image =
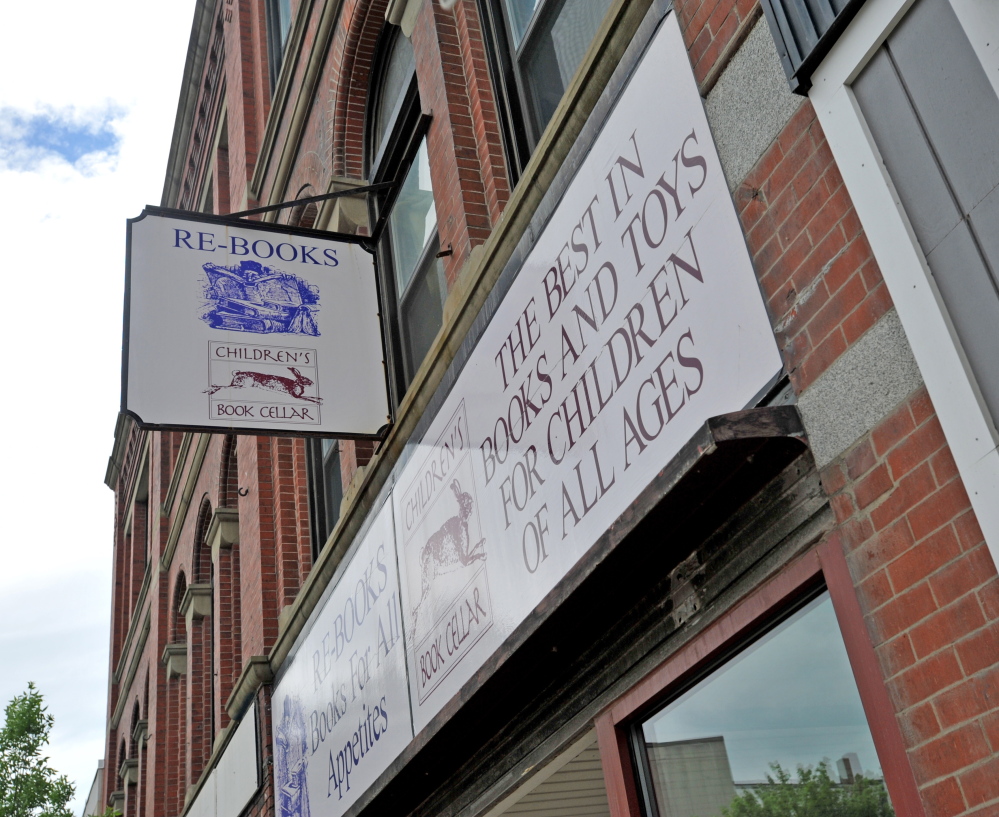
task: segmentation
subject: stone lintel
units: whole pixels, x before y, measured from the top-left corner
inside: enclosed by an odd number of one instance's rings
[[[187,673],[187,646],[186,642],[166,644],[160,661],[167,667],[168,678],[178,677]]]
[[[239,542],[239,531],[238,510],[234,508],[225,508],[221,507],[214,510],[206,535],[206,541],[210,544],[213,563],[218,563],[219,553],[222,548],[228,549]]]
[[[137,745],[144,746],[148,737],[148,719],[142,719],[137,721],[133,729],[132,738],[136,743]]]
[[[212,607],[212,597],[213,593],[211,585],[207,583],[196,583],[188,586],[180,604],[180,613],[185,616],[189,628],[193,619],[200,619],[211,615]]]
[[[260,687],[273,681],[274,676],[268,656],[257,655],[249,658],[244,665],[243,670],[226,704],[226,709],[232,721],[237,721],[245,708]]]
[[[138,758],[128,758],[122,761],[119,771],[119,776],[123,784],[128,785],[136,785],[138,782]]]

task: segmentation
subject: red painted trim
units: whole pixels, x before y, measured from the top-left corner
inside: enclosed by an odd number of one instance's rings
[[[873,647],[869,640],[844,557],[833,545],[825,544],[801,556],[738,603],[601,713],[595,720],[611,817],[641,817],[642,813],[628,739],[629,728],[636,718],[665,698],[677,683],[698,673],[756,631],[766,620],[824,580],[828,587],[885,776],[887,786],[897,813],[913,817],[923,817],[924,812]]]
[[[597,718],[595,722],[598,736],[598,743],[611,817],[628,817],[642,815],[636,779],[632,769],[626,729],[617,728],[607,711]]]
[[[867,719],[878,754],[891,800],[897,814],[915,817],[922,817],[925,812],[906,752],[904,743],[885,684],[876,653],[871,642],[844,555],[836,539],[826,539],[817,550],[819,558]]]

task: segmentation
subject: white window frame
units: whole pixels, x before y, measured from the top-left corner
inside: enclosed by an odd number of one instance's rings
[[[868,0],[812,75],[813,84],[809,96],[886,282],[994,560],[999,564],[999,434],[990,416],[942,298],[850,86],[915,0]],[[999,4],[990,0],[949,0],[992,84],[999,96]]]

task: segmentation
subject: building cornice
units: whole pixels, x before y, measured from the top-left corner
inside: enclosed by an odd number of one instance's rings
[[[167,539],[159,565],[161,570],[168,570],[172,561],[186,516],[201,470],[202,466],[212,434],[202,433],[199,437],[192,462],[178,508],[172,519]]]
[[[122,649],[117,667],[114,669],[113,678],[114,683],[119,683],[123,673],[126,659],[132,652],[132,644],[139,626],[139,622],[143,620],[142,613],[152,580],[155,567],[152,563],[147,563],[129,627]],[[148,629],[148,611],[144,622]],[[143,644],[145,636],[143,634]]]
[[[279,203],[290,174],[319,84],[323,66],[327,58],[343,0],[333,0],[324,4],[312,45],[302,69],[304,74],[297,97],[293,100],[289,99],[294,74],[298,70],[306,31],[314,10],[315,0],[304,1],[296,14],[278,84],[268,116],[257,161],[254,167],[249,187],[250,196],[259,199],[273,158],[277,136],[290,102],[291,113],[288,131],[281,145],[276,174],[269,192],[269,200],[260,204]],[[264,220],[276,220],[277,213],[265,215]]]
[[[201,90],[201,80],[207,56],[212,29],[213,13],[217,0],[196,0],[194,16],[170,147],[161,202],[161,206],[175,206],[184,176],[184,162],[194,122]]]
[[[124,683],[120,683],[120,674],[112,678],[113,683],[119,684],[119,697],[110,721],[111,730],[117,729],[127,701],[129,697],[128,693],[134,680],[150,629],[150,612],[147,610],[137,644],[133,651]]]
[[[177,455],[174,468],[161,509],[161,514],[167,516],[171,513],[174,501],[180,484],[190,447],[191,441],[194,435],[190,432],[185,432],[182,439]]]
[[[113,448],[108,463],[104,479],[105,485],[114,491],[124,461],[125,449],[129,438],[129,434],[133,421],[131,417],[120,411],[116,419]]]

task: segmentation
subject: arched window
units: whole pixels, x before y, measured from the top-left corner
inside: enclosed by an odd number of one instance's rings
[[[212,519],[212,507],[206,496],[202,502],[196,527],[192,567],[192,581],[186,614],[188,621],[189,641],[191,732],[189,736],[192,779],[197,779],[210,756],[215,734],[215,703],[216,697],[214,663],[214,567],[207,535]]]
[[[238,461],[235,435],[226,435],[222,446],[221,465],[219,481],[219,506],[225,508],[238,508]]]
[[[173,615],[171,625],[171,641],[175,643],[186,643],[186,621],[181,611],[181,607],[187,588],[187,584],[185,575],[182,571],[176,580],[173,603]]]
[[[266,11],[267,38],[271,94],[276,88],[292,20],[291,0],[267,0]]]
[[[123,785],[121,779],[123,766],[127,758],[126,740],[123,736],[120,741],[118,757],[117,759],[118,763],[116,771],[118,778],[118,784]]]
[[[382,69],[374,74],[367,119],[366,162],[369,177],[373,182],[396,181],[395,190],[373,202],[373,224],[382,216],[388,216],[378,249],[384,304],[389,319],[386,346],[389,351],[395,400],[399,402],[441,327],[446,289],[442,262],[437,256],[440,246],[426,134],[426,118],[422,114],[415,70],[415,59],[411,42],[392,26],[382,37],[379,59],[374,62]]]
[[[181,610],[187,587],[186,575],[181,571],[176,580],[172,604],[171,645],[184,645],[183,672],[172,671],[168,660],[167,673],[168,684],[167,697],[167,721],[170,732],[169,752],[171,756],[167,768],[165,812],[181,813],[184,795],[189,782],[188,775],[187,730],[188,720],[187,703],[188,699],[186,671],[187,659],[187,634],[185,617]]]

